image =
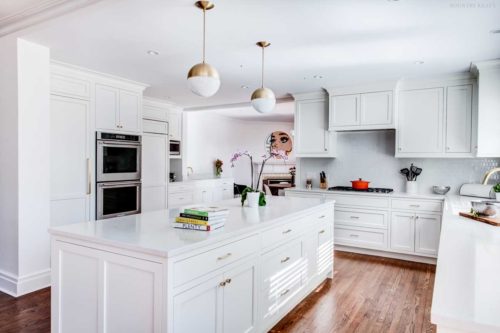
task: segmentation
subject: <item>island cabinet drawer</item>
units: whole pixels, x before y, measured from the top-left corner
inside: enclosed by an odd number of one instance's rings
[[[184,205],[188,205],[193,203],[194,197],[193,193],[191,192],[186,192],[182,193],[170,193],[168,197],[168,206],[169,208],[178,207]]]
[[[367,210],[347,209],[337,207],[335,210],[335,223],[338,225],[346,225],[353,226],[374,228],[383,229],[387,229],[388,223],[388,213],[385,211],[371,211]]]
[[[271,229],[262,233],[262,243],[263,249],[270,246],[277,245],[284,241],[290,240],[299,235],[304,229],[308,223],[307,219],[303,218]]]
[[[334,239],[335,244],[353,246],[365,248],[382,249],[386,249],[388,245],[387,232],[386,230],[372,230],[357,228],[346,228],[338,226],[339,227],[335,227],[334,235]]]
[[[261,285],[262,289],[271,288],[275,289],[283,286],[280,285],[288,280],[301,275],[304,270],[302,266],[306,263],[303,262],[303,250],[301,241],[297,241],[289,245],[284,245],[277,249],[268,253],[262,257],[262,274],[264,283]]]
[[[195,279],[203,275],[244,258],[258,251],[259,238],[258,234],[226,245],[221,247],[206,251],[189,258],[176,262],[173,265],[174,286],[176,287]]]
[[[412,200],[396,199],[392,199],[392,210],[404,210],[419,211],[442,212],[442,205],[443,205],[441,201],[430,201]]]
[[[348,195],[326,194],[326,198],[335,200],[336,207],[339,205],[344,206],[365,207],[370,208],[390,208],[390,198],[375,197],[370,196]]]
[[[194,186],[191,184],[180,184],[170,183],[169,186],[169,193],[191,192],[194,191]]]

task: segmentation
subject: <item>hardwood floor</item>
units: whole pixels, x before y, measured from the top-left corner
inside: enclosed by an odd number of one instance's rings
[[[300,304],[270,331],[274,333],[292,332],[296,333],[367,332],[415,332],[435,332],[435,326],[430,323],[430,311],[435,271],[435,266],[390,259],[336,251],[335,256],[335,276],[333,281],[325,283]],[[34,332],[39,333],[50,333],[50,289],[48,288],[16,299],[0,292],[0,333]]]

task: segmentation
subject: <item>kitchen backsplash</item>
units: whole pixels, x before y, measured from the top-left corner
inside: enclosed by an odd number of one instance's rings
[[[485,172],[500,165],[500,159],[432,159],[428,158],[402,159],[395,159],[395,133],[392,129],[385,131],[351,132],[338,133],[338,153],[336,159],[306,158],[300,160],[301,173],[299,186],[305,186],[306,177],[313,177],[313,187],[319,187],[319,171],[326,171],[328,178],[329,186],[350,186],[350,181],[362,178],[371,182],[370,187],[388,187],[400,192],[405,191],[405,185],[406,179],[399,172],[402,168],[409,167],[411,163],[423,169],[422,175],[418,179],[420,193],[432,193],[432,185],[447,185],[452,187],[451,193],[458,193],[460,186],[464,183],[480,183]],[[498,173],[490,182],[500,182]]]

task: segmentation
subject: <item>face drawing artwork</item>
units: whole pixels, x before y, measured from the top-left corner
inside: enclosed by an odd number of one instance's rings
[[[269,136],[266,141],[266,146],[268,150],[268,151],[275,150],[280,150],[285,152],[287,156],[290,154],[293,149],[293,145],[292,140],[288,133],[287,133],[283,131],[273,131]]]

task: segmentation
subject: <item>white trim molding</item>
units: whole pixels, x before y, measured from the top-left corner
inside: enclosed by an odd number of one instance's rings
[[[32,292],[38,290],[51,286],[51,273],[50,269],[43,270],[33,273],[19,277],[12,274],[4,271],[0,271],[0,291],[5,293],[14,297],[18,297]]]

